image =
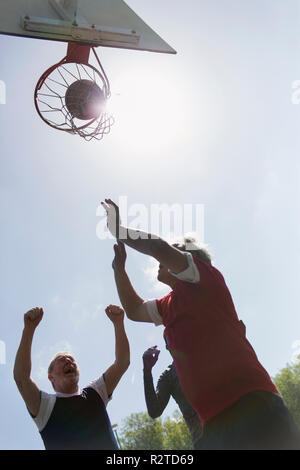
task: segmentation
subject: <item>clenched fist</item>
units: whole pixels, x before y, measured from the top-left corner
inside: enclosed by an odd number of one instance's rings
[[[105,310],[106,313],[108,317],[112,322],[113,324],[117,324],[118,323],[123,322],[124,318],[124,311],[121,307],[113,305],[109,305]]]
[[[36,328],[42,319],[44,313],[42,308],[36,307],[28,311],[24,316],[24,324],[26,328]]]
[[[157,349],[157,346],[153,346],[145,351],[143,355],[143,359],[144,367],[146,370],[151,370],[156,363],[158,359],[159,353],[160,355],[160,350]]]

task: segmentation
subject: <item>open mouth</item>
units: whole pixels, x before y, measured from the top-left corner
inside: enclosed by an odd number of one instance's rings
[[[75,367],[69,366],[65,368],[64,373],[66,375],[74,374],[76,372]]]

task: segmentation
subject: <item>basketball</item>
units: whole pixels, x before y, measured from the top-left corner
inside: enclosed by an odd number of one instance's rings
[[[103,93],[100,87],[95,82],[85,79],[74,81],[68,88],[65,97],[65,104],[72,117],[83,120],[97,119],[104,109],[105,101]]]

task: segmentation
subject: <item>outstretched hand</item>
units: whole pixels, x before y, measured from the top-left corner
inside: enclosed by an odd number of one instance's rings
[[[104,208],[106,210],[107,216],[107,226],[112,235],[118,239],[119,237],[119,228],[121,223],[120,219],[119,208],[111,199],[105,199],[105,202],[101,202],[101,204]]]
[[[110,305],[106,307],[105,311],[108,317],[112,322],[115,325],[124,321],[124,311],[121,307],[114,305]]]
[[[42,319],[44,313],[42,308],[37,307],[30,309],[24,316],[24,324],[26,328],[28,328],[35,329],[38,325]]]
[[[148,370],[151,370],[156,363],[158,359],[159,353],[160,355],[160,350],[157,349],[157,346],[155,346],[150,348],[144,352],[143,357],[144,368]]]

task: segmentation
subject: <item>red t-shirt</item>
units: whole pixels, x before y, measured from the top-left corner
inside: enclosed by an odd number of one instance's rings
[[[232,299],[222,274],[215,268],[197,258],[192,257],[200,273],[200,282],[192,283],[178,280],[172,291],[161,299],[156,301],[158,310],[165,327],[165,335],[168,346],[172,353],[178,374],[185,395],[198,414],[203,424],[239,399],[243,395],[252,391],[263,390],[278,393],[268,374],[258,360],[255,352],[245,336],[245,328],[238,319]]]

